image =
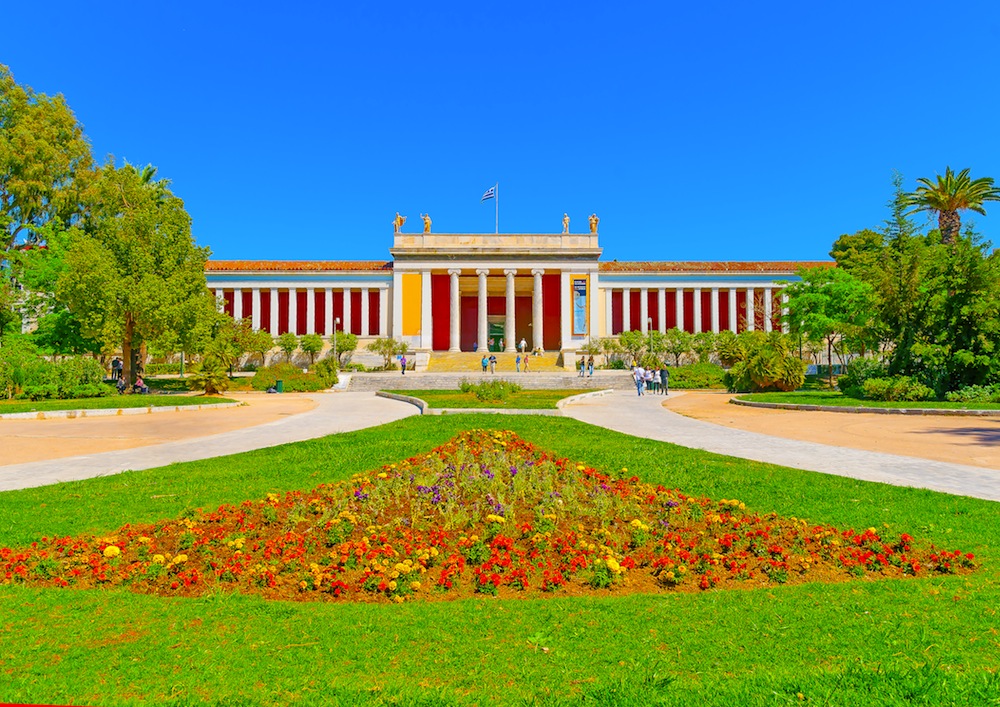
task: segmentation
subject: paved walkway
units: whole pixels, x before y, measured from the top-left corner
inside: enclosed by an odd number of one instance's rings
[[[795,468],[902,486],[917,487],[1000,502],[1000,471],[977,467],[787,439],[727,427],[685,417],[663,408],[663,397],[650,395],[639,397],[633,392],[617,391],[602,397],[588,399],[564,408],[565,415],[592,424],[632,435],[728,455]]]
[[[174,463],[215,457],[316,438],[335,433],[352,431],[387,423],[418,413],[418,409],[410,404],[376,397],[373,393],[336,392],[307,395],[318,404],[311,410],[259,425],[180,441],[59,459],[0,466],[0,491],[19,489],[113,474],[126,470],[140,470]]]

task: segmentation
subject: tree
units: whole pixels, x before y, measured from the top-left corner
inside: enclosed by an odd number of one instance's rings
[[[260,356],[260,364],[263,368],[266,362],[266,355],[275,345],[274,339],[266,330],[257,330],[252,332],[247,341],[247,351],[256,354]]]
[[[728,389],[732,392],[760,392],[772,390],[789,391],[798,389],[804,381],[805,365],[793,350],[792,338],[779,332],[766,333],[754,331],[740,333],[741,343],[740,359],[735,361],[724,377]]]
[[[960,211],[969,210],[985,215],[983,204],[987,201],[1000,201],[1000,190],[994,186],[994,180],[988,176],[972,180],[967,168],[956,174],[947,166],[945,176],[936,175],[936,183],[926,178],[919,178],[917,189],[906,196],[906,204],[911,208],[911,212],[926,212],[937,216],[942,242],[949,245],[955,242],[961,232],[961,222]]]
[[[181,332],[192,324],[187,318],[192,312],[204,312],[204,306],[192,305],[208,297],[204,266],[210,251],[195,245],[190,230],[191,221],[181,200],[170,193],[167,183],[149,184],[135,167],[128,164],[118,169],[110,159],[85,195],[89,210],[82,229],[72,235],[66,255],[65,269],[58,278],[57,295],[80,321],[82,333],[111,347],[121,345],[127,382],[135,383],[133,350],[144,350],[146,342],[169,330]]]
[[[301,350],[310,355],[310,365],[315,363],[316,355],[320,353],[324,346],[324,342],[322,336],[318,334],[306,334],[301,338],[300,345]]]
[[[666,331],[665,336],[665,352],[675,357],[675,366],[680,366],[681,357],[687,355],[692,349],[693,339],[693,335],[681,329],[674,327]]]
[[[337,368],[340,368],[345,356],[349,357],[357,349],[358,343],[358,336],[338,329],[335,334],[335,339],[330,344],[336,352],[337,358]]]
[[[74,222],[81,213],[81,194],[92,168],[91,150],[80,125],[61,95],[50,97],[16,83],[8,67],[0,64],[0,252],[10,252],[20,243],[36,244],[42,242],[39,230],[52,219],[59,218],[66,223]]]
[[[41,351],[48,355],[90,354],[95,355],[101,353],[101,343],[82,335],[80,323],[71,312],[64,308],[43,316],[39,319],[35,331],[31,333],[31,338]]]
[[[705,331],[693,335],[691,347],[698,357],[700,363],[708,363],[711,356],[715,351],[716,345],[716,336],[713,332]]]
[[[631,363],[639,360],[648,343],[647,335],[637,330],[623,331],[619,336],[619,345],[628,358],[627,363]]]
[[[368,344],[368,350],[373,353],[384,356],[383,367],[387,370],[393,367],[393,358],[398,355],[405,355],[409,349],[408,344],[388,337],[378,338]]]
[[[195,367],[188,384],[192,390],[202,390],[207,395],[215,395],[223,393],[230,386],[230,379],[227,373],[227,366],[225,362],[211,355],[206,357],[203,361]]]
[[[299,346],[299,341],[297,336],[291,332],[285,332],[277,337],[275,341],[276,345],[286,354],[286,362],[290,362],[292,355]]]
[[[606,337],[599,340],[600,348],[605,357],[605,365],[609,365],[613,358],[622,352],[621,346],[616,338],[612,337]]]
[[[832,356],[834,341],[841,337],[856,335],[873,321],[874,310],[871,286],[845,271],[832,268],[804,268],[798,272],[802,280],[788,286],[785,291],[788,297],[787,318],[790,333],[814,339],[825,339],[827,344],[828,364],[832,364]],[[830,369],[830,383],[832,386],[832,365]]]
[[[884,237],[882,233],[868,229],[863,229],[851,234],[841,235],[834,243],[829,254],[836,262],[839,267],[852,273],[858,268],[867,268],[878,262],[884,243]]]

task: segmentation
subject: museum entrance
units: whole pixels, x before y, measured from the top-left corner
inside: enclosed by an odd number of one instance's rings
[[[490,315],[488,318],[488,350],[491,352],[502,352],[506,344],[504,339],[506,318],[504,316]]]

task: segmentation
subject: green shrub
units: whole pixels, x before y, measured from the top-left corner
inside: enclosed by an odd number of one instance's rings
[[[981,385],[968,386],[946,394],[946,399],[950,402],[973,403],[1000,403],[1000,383],[988,386],[979,386]]]
[[[252,380],[252,388],[262,391],[276,385],[277,380],[282,380],[285,392],[312,392],[322,390],[329,387],[320,375],[313,373],[303,373],[301,369],[289,363],[281,363],[258,369]]]
[[[737,343],[742,347],[742,352],[734,350],[734,355],[742,356],[724,376],[725,385],[730,392],[748,392],[789,391],[798,389],[804,383],[806,365],[798,358],[788,337],[778,332],[767,334],[760,332],[745,332],[737,337]]]
[[[844,394],[853,397],[864,397],[863,385],[867,380],[875,378],[884,378],[887,374],[887,366],[877,359],[871,358],[859,358],[850,363],[847,372],[838,379],[837,386]]]
[[[725,388],[724,376],[726,372],[721,366],[710,363],[697,363],[689,365],[669,368],[669,384],[670,388],[685,389],[720,389]]]
[[[145,374],[148,376],[159,375],[167,375],[180,374],[180,362],[175,363],[153,363],[147,364],[144,368]]]
[[[227,368],[223,362],[214,356],[206,356],[202,363],[194,367],[193,372],[188,381],[192,390],[201,390],[208,395],[215,395],[220,394],[229,388],[230,381]]]
[[[613,358],[606,363],[603,367],[604,370],[626,370],[628,367],[625,361],[619,358]]]
[[[327,387],[331,387],[338,382],[338,375],[336,363],[332,357],[328,357],[316,362],[310,370],[320,377],[323,380]]]
[[[474,384],[463,380],[459,387],[462,393],[473,393],[480,401],[500,402],[504,401],[508,398],[510,394],[516,393],[522,390],[521,386],[511,382],[503,380],[493,380]]]
[[[69,357],[53,362],[41,357],[33,347],[25,346],[21,347],[15,346],[9,349],[5,346],[0,352],[0,397],[28,398],[33,400],[56,399],[67,399],[81,397],[97,397],[113,394],[113,390],[103,384],[105,371],[99,362],[91,358],[79,357]]]
[[[907,376],[893,376],[895,377],[870,378],[863,383],[862,387],[863,397],[866,399],[884,401],[919,401],[930,400],[935,397],[933,390],[915,379]]]

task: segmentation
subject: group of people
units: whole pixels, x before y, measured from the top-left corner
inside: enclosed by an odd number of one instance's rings
[[[123,374],[124,368],[124,361],[120,358],[116,357],[111,360],[111,379],[115,382],[115,386],[119,394],[124,394],[128,389],[128,384]],[[141,374],[137,374],[136,381],[132,388],[135,393],[149,393],[149,389],[143,379]]]
[[[637,390],[637,395],[641,396],[646,393],[667,395],[669,386],[669,374],[668,367],[664,364],[660,364],[659,367],[646,369],[637,364],[633,368],[633,376]]]
[[[578,364],[579,377],[593,377],[594,365],[595,364],[593,355],[591,355],[587,358],[581,357]]]

